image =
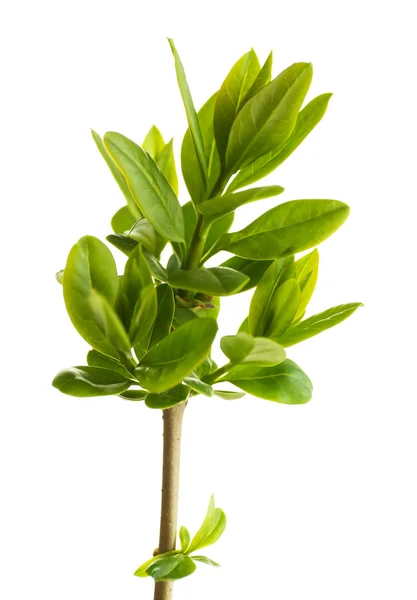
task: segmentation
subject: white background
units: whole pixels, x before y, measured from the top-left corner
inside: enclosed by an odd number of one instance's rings
[[[152,581],[136,579],[132,574],[158,544],[161,444],[161,414],[114,397],[85,399],[66,397],[50,386],[51,378],[63,367],[84,363],[87,347],[70,324],[54,274],[64,266],[69,247],[86,232],[103,238],[110,232],[109,218],[124,201],[91,139],[89,129],[119,131],[139,141],[154,122],[168,139],[175,135],[177,156],[186,125],[166,36],[174,36],[198,108],[218,87],[234,62],[253,45],[263,61],[273,48],[276,74],[294,61],[313,61],[315,73],[309,98],[326,91],[335,92],[324,120],[289,160],[266,180],[287,188],[281,199],[334,198],[348,202],[353,210],[347,224],[321,247],[321,271],[310,314],[343,302],[362,301],[366,306],[342,325],[288,351],[314,381],[314,399],[309,405],[289,407],[249,397],[235,403],[200,397],[190,403],[185,416],[179,521],[194,531],[202,520],[211,492],[230,518],[223,539],[206,553],[224,566],[217,570],[201,565],[195,575],[177,584],[177,600],[228,598],[351,600],[415,600],[417,547],[415,336],[415,171],[416,107],[414,25],[411,2],[350,1],[248,2],[36,1],[5,2],[1,22],[1,214],[2,346],[0,595],[6,600],[41,598],[45,600],[127,600],[152,598]],[[247,313],[248,295],[224,300],[220,329],[231,334]],[[234,227],[243,226],[274,203],[272,199],[241,208]]]

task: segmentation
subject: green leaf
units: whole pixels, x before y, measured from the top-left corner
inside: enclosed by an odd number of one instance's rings
[[[152,276],[159,281],[166,283],[168,280],[168,274],[166,270],[155,256],[145,248],[142,248],[142,252],[148,263]]]
[[[148,392],[144,390],[136,389],[130,389],[118,395],[122,398],[131,401],[138,401],[145,400],[148,394]]]
[[[105,336],[111,343],[116,350],[129,356],[132,345],[123,324],[115,310],[109,303],[105,297],[93,289],[90,293],[90,302],[95,319]]]
[[[154,573],[153,576],[156,581],[171,581],[181,579],[186,577],[192,574],[196,570],[196,566],[193,560],[188,556],[183,556],[182,560],[178,561],[177,565],[174,569],[170,571],[165,575],[161,577],[160,573],[158,574],[156,580]]]
[[[213,390],[211,386],[200,379],[194,373],[184,378],[184,383],[190,388],[194,391],[198,393],[209,397],[213,397]]]
[[[122,234],[126,231],[129,231],[136,221],[129,210],[128,206],[124,206],[117,211],[114,215],[111,221],[111,225],[113,230],[116,234]]]
[[[130,388],[131,382],[121,375],[113,371],[98,367],[86,366],[79,366],[62,370],[57,374],[52,383],[52,385],[63,393],[74,396],[81,397],[87,397],[111,395],[116,395]]]
[[[226,516],[223,510],[219,508],[216,508],[214,514],[214,518],[212,527],[208,535],[199,543],[198,548],[200,549],[208,546],[213,544],[220,538],[224,531],[226,527]],[[187,551],[191,553],[191,550]]]
[[[244,99],[245,103],[257,93],[271,81],[273,55],[272,51],[271,51],[250,89],[247,93]]]
[[[273,262],[269,260],[260,261],[248,259],[237,256],[233,256],[219,266],[231,268],[240,272],[249,277],[249,282],[242,288],[241,293],[248,290],[258,285],[259,282],[266,271]]]
[[[204,306],[195,308],[196,315],[200,318],[211,318],[217,320],[220,310],[220,296],[213,296],[215,297],[208,296],[209,300],[207,301],[207,297],[203,299],[203,302],[207,302]]]
[[[199,556],[193,555],[191,558],[195,561],[197,561],[207,565],[216,567],[220,567],[220,565],[207,557],[203,556]]]
[[[289,328],[283,335],[279,337],[279,342],[284,346],[288,347],[310,338],[342,322],[356,311],[358,307],[363,306],[363,303],[351,303],[337,306],[315,315]]]
[[[277,259],[272,262],[259,282],[251,301],[249,314],[248,327],[252,335],[261,336],[266,336],[276,311],[274,307],[275,303],[275,295],[293,261],[293,257],[285,257],[287,258]]]
[[[135,202],[125,178],[115,163],[105,147],[101,138],[95,131],[91,130],[92,136],[100,153],[104,159],[124,196],[131,212],[135,220],[140,218],[142,216],[140,211]]]
[[[187,386],[183,385],[179,385],[175,387],[162,393],[149,393],[145,399],[145,403],[148,408],[157,409],[165,409],[170,408],[187,400],[189,394],[189,390]]]
[[[165,146],[157,160],[157,163],[162,172],[171,186],[175,194],[178,195],[178,178],[176,170],[174,154],[173,139],[171,139]]]
[[[175,288],[198,292],[213,296],[225,296],[237,293],[249,280],[246,276],[239,272],[225,267],[213,267],[215,268],[182,270],[176,271],[169,275],[169,284]]]
[[[257,367],[246,365],[237,365],[223,377],[223,381],[228,381],[250,394],[264,399],[286,404],[302,404],[307,402],[311,399],[312,391],[312,384],[307,376],[293,361],[286,359],[285,361],[272,367]]]
[[[153,255],[158,258],[166,244],[166,240],[157,232],[147,219],[143,218],[134,223],[134,224],[125,235],[139,243]]]
[[[156,293],[150,269],[148,262],[144,256],[140,244],[136,249],[131,253],[126,263],[124,274],[121,279],[120,290],[117,300],[117,309],[128,332],[131,341],[134,346],[146,340],[155,320],[157,307]]]
[[[106,238],[110,243],[126,255],[129,256],[132,251],[138,246],[138,242],[124,234],[109,234]]]
[[[226,157],[226,168],[230,175],[275,148],[287,139],[295,125],[298,113],[310,85],[312,77],[312,65],[307,63],[295,63],[284,71],[262,89],[245,104],[234,122],[230,134]]]
[[[185,109],[189,128],[197,155],[202,176],[203,183],[205,188],[207,184],[207,173],[208,171],[205,156],[203,140],[197,115],[186,78],[185,71],[177,51],[174,43],[172,39],[168,39],[174,57],[177,79]]]
[[[143,142],[142,147],[146,152],[148,152],[155,161],[156,162],[164,149],[166,145],[163,138],[161,133],[157,127],[153,125],[148,132]]]
[[[195,319],[186,323],[164,338],[154,346],[144,355],[140,364],[135,370],[138,380],[142,387],[152,392],[162,392],[177,385],[196,368],[209,352],[217,331],[217,323],[211,319]]]
[[[63,284],[64,270],[61,270],[57,272],[55,276],[57,282],[62,285]]]
[[[241,324],[238,330],[238,333],[244,333],[250,335],[251,335],[249,324],[249,316],[244,319],[244,320]]]
[[[156,230],[161,235],[168,240],[180,242],[184,241],[184,228],[181,208],[176,196],[167,180],[150,155],[145,152],[135,143],[119,133],[107,132],[104,137],[104,143],[111,156],[123,174],[127,182],[133,198],[143,214]]]
[[[227,390],[220,390],[214,389],[214,395],[226,400],[233,400],[240,399],[245,396],[244,392],[231,391]]]
[[[287,256],[309,249],[325,240],[343,224],[349,215],[349,207],[342,202],[334,200],[297,200],[284,203],[269,210],[241,231],[225,234],[219,241],[215,249],[210,254],[223,250],[251,259],[262,260]]]
[[[162,284],[156,288],[157,304],[157,309],[155,321],[154,321],[150,336],[149,347],[153,346],[165,337],[168,336],[171,330],[175,308],[174,295],[170,286],[166,284]]]
[[[207,166],[207,177],[208,181],[206,190],[203,176],[200,168],[200,164],[191,134],[189,128],[186,132],[183,141],[181,151],[181,163],[183,176],[190,195],[194,203],[197,204],[210,194],[220,174],[220,160],[214,136],[213,124],[214,110],[217,92],[205,103],[198,113],[198,120],[203,141],[205,161]]]
[[[325,113],[332,94],[322,94],[311,101],[299,112],[294,129],[287,139],[269,152],[265,154],[243,169],[239,172],[228,188],[228,192],[230,192],[246,186],[259,180],[273,171],[287,159],[321,120]]]
[[[217,244],[219,240],[222,236],[228,232],[233,223],[234,217],[234,213],[229,213],[217,219],[210,225],[206,240],[204,247],[203,252],[202,264],[204,264],[206,257]]]
[[[108,248],[98,239],[92,236],[85,236],[76,243],[71,250],[67,260],[63,282],[63,290],[66,309],[74,326],[79,333],[93,348],[106,355],[119,359],[117,352],[95,320],[90,301],[91,291],[95,290],[107,299],[110,305],[114,305],[119,286],[119,281],[114,259]]]
[[[144,563],[135,571],[134,575],[140,577],[148,577],[147,569],[153,564],[162,560],[168,557],[176,556],[180,556],[181,552],[177,550],[172,551],[156,555]]]
[[[251,87],[255,81],[260,71],[260,66],[258,58],[254,50],[252,49],[240,58],[234,65],[224,81],[217,95],[214,113],[214,130],[217,146],[222,163],[224,160],[230,132],[237,115],[244,103],[247,95]]]
[[[147,572],[155,581],[160,581],[167,580],[169,573],[172,571],[184,560],[185,556],[181,554],[177,554],[154,562],[148,567]]]
[[[87,355],[87,362],[89,366],[99,367],[114,371],[122,376],[126,379],[135,380],[131,373],[119,362],[94,350],[90,350]]]
[[[189,546],[191,539],[191,538],[190,534],[188,530],[185,526],[181,526],[179,531],[179,535],[181,546],[181,550],[184,554],[186,552]]]
[[[300,319],[304,314],[314,291],[318,277],[319,255],[318,250],[314,249],[312,252],[302,257],[293,263],[287,270],[284,276],[285,280],[291,278],[296,280],[299,284],[301,293],[299,306],[293,320],[294,322]]]
[[[254,188],[233,194],[227,194],[220,196],[214,198],[201,203],[197,208],[198,212],[204,216],[208,220],[215,220],[222,216],[231,212],[243,205],[259,200],[272,197],[280,194],[285,190],[280,186],[265,186],[267,187]]]
[[[229,359],[231,363],[250,363],[259,366],[272,366],[280,363],[284,361],[286,357],[285,351],[282,346],[269,339],[261,337],[253,337],[244,333],[240,333],[236,335],[222,337],[220,345],[223,352]]]
[[[211,496],[209,503],[207,512],[204,520],[200,528],[194,536],[188,549],[188,554],[200,548],[202,544],[206,538],[211,532],[215,524],[216,515],[215,508],[214,500],[214,496]]]

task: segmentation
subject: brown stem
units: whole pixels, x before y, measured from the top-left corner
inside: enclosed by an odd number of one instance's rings
[[[176,549],[177,521],[179,488],[180,460],[181,435],[183,416],[186,404],[185,402],[163,411],[163,460],[162,493],[160,531],[158,554]],[[173,582],[156,582],[155,587],[154,600],[171,600],[173,593]]]

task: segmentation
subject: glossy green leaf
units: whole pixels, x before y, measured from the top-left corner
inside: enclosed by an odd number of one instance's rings
[[[321,120],[325,113],[332,94],[322,94],[314,99],[305,106],[298,115],[295,126],[291,134],[285,141],[244,168],[239,172],[228,188],[228,193],[258,181],[273,171],[287,159]]]
[[[175,307],[174,296],[172,288],[168,284],[163,284],[156,287],[157,305],[157,310],[156,317],[150,332],[149,348],[153,346],[165,337],[168,336],[171,330]]]
[[[119,133],[107,132],[104,137],[104,143],[112,158],[123,173],[135,202],[143,214],[161,236],[171,241],[183,242],[184,238],[184,228],[181,208],[176,196],[167,180],[150,155],[145,152],[135,143]]]
[[[178,565],[175,568],[162,578],[158,579],[158,581],[164,580],[169,581],[173,581],[177,580],[182,579],[190,575],[196,570],[196,566],[193,560],[188,556],[184,556],[183,560],[179,561]]]
[[[272,367],[256,367],[248,365],[237,365],[223,377],[223,381],[227,380],[251,395],[277,402],[287,404],[302,404],[307,402],[311,399],[312,393],[312,384],[307,376],[293,361],[286,359],[285,361]]]
[[[258,285],[251,300],[248,323],[249,332],[256,336],[267,336],[270,325],[276,312],[274,308],[275,303],[274,298],[277,290],[283,281],[285,274],[293,262],[293,257],[288,257],[274,260],[265,272]]]
[[[195,392],[209,397],[213,397],[213,390],[211,386],[200,379],[194,374],[192,374],[184,378],[184,383]]]
[[[112,228],[115,234],[121,234],[125,232],[125,231],[129,231],[136,221],[128,207],[129,206],[124,206],[116,212],[112,218],[111,223]]]
[[[209,296],[209,301],[205,297],[203,301],[207,301],[205,305],[201,307],[196,308],[195,311],[196,315],[200,318],[212,318],[217,320],[220,310],[220,306],[221,302],[219,296],[215,296],[213,297]]]
[[[145,248],[142,248],[142,252],[148,263],[152,276],[159,281],[166,283],[168,280],[168,274],[166,270],[155,256]]]
[[[122,398],[131,401],[140,401],[145,400],[148,394],[148,392],[144,390],[136,389],[130,389],[118,395]]]
[[[214,395],[215,395],[225,400],[233,400],[240,399],[245,396],[245,392],[240,392],[225,390],[220,390],[214,389]]]
[[[199,165],[199,161],[190,131],[189,128],[184,137],[181,150],[181,163],[183,176],[189,193],[195,204],[201,202],[212,190],[220,174],[220,160],[214,136],[213,123],[215,102],[217,94],[214,94],[203,106],[198,113],[198,120],[203,141],[205,161],[207,166],[207,190],[205,187],[204,179]]]
[[[288,138],[295,125],[297,116],[310,85],[312,77],[312,65],[307,63],[295,63],[284,71],[262,89],[245,104],[237,116],[230,133],[226,156],[226,166],[228,173],[232,174],[278,146]]]
[[[173,248],[180,261],[184,261],[191,243],[193,235],[197,222],[197,215],[194,206],[193,202],[190,201],[181,206],[183,215],[184,223],[184,231],[185,243],[172,243]]]
[[[257,93],[271,81],[273,55],[272,50],[266,60],[264,64],[258,74],[254,82],[244,98],[244,102],[248,101],[251,98]]]
[[[179,550],[172,551],[156,555],[144,563],[135,571],[134,575],[140,577],[148,577],[149,575],[147,571],[150,566],[155,563],[165,559],[165,558],[174,556],[178,556],[182,554]]]
[[[206,259],[205,257],[210,254],[212,250],[217,244],[219,240],[222,236],[228,232],[232,225],[234,220],[234,212],[225,215],[217,219],[210,225],[206,240],[203,251],[202,265]]]
[[[125,235],[139,243],[153,255],[158,258],[166,244],[166,240],[157,232],[147,219],[143,218],[134,223],[134,224]]]
[[[189,547],[188,552],[189,554],[194,551],[200,548],[206,538],[211,532],[215,524],[216,515],[216,511],[214,501],[214,496],[211,496],[209,503],[207,512],[204,520],[200,528],[193,538]]]
[[[162,393],[149,393],[145,399],[145,403],[148,408],[157,409],[165,409],[170,408],[187,400],[189,394],[189,390],[187,386],[183,385],[179,385],[175,387]]]
[[[252,260],[237,256],[233,256],[219,266],[231,268],[240,272],[249,277],[249,282],[242,288],[241,293],[248,290],[258,285],[259,282],[267,269],[268,269],[272,262],[266,260],[262,261]]]
[[[244,333],[250,335],[251,335],[251,333],[249,323],[249,317],[246,317],[242,323],[241,324],[238,330],[238,333]]]
[[[185,558],[185,556],[181,554],[177,554],[172,556],[166,557],[154,562],[148,567],[147,572],[155,581],[162,581],[167,579],[171,571],[173,571]]]
[[[142,387],[152,392],[162,392],[173,387],[178,384],[188,375],[192,372],[209,352],[217,331],[217,323],[211,319],[194,319],[184,324],[154,346],[144,355],[140,364],[135,371],[137,377]]]
[[[197,208],[198,212],[202,214],[207,220],[214,220],[233,211],[243,205],[256,201],[276,196],[282,193],[285,189],[280,186],[265,186],[267,187],[253,188],[240,192],[228,194],[211,199],[201,203]]]
[[[291,327],[281,336],[279,336],[279,342],[284,346],[288,347],[310,338],[342,322],[356,311],[358,307],[363,306],[361,303],[351,303],[337,306],[315,315]]]
[[[237,115],[244,103],[247,95],[251,87],[255,81],[260,71],[260,66],[258,58],[254,50],[252,49],[240,58],[231,69],[219,90],[216,101],[214,113],[214,132],[218,150],[222,161],[224,161],[230,132]]]
[[[90,350],[87,355],[87,362],[89,366],[99,367],[114,371],[122,376],[126,379],[134,380],[133,375],[118,361],[100,353],[95,350]]]
[[[59,372],[54,379],[52,385],[63,393],[74,396],[81,397],[87,397],[111,395],[116,395],[128,389],[132,383],[118,373],[100,367],[86,366],[67,368]]]
[[[105,336],[118,351],[125,354],[130,355],[130,350],[132,345],[123,324],[114,308],[110,304],[105,297],[93,289],[90,293],[90,302],[95,319]]]
[[[131,238],[124,234],[109,234],[106,238],[110,243],[122,252],[128,257],[132,251],[137,247],[138,243],[137,241]]]
[[[294,279],[289,279],[280,285],[277,289],[274,295],[270,314],[270,318],[265,335],[276,338],[282,335],[289,327],[295,318],[300,304],[301,293],[299,283]]]
[[[109,154],[100,136],[95,131],[91,130],[92,136],[100,153],[104,159],[124,196],[131,212],[135,220],[141,218],[141,213],[134,199],[124,176]]]
[[[206,269],[203,268],[199,269],[181,270],[173,272],[169,276],[169,284],[175,288],[198,292],[213,296],[225,296],[235,294],[248,282],[248,278],[240,272],[224,267],[215,267]]]
[[[158,159],[164,149],[166,145],[161,133],[159,129],[154,125],[153,125],[148,132],[143,142],[142,147],[145,151],[149,153],[152,158],[157,162]]]
[[[178,195],[178,178],[175,163],[174,153],[173,138],[165,146],[157,160],[157,163],[162,172],[171,186],[175,194]]]
[[[272,366],[280,363],[284,361],[286,357],[285,351],[282,346],[269,339],[262,337],[253,337],[244,333],[240,333],[236,335],[222,337],[220,345],[223,352],[229,359],[231,363],[248,363],[260,366]]]
[[[197,115],[186,78],[184,68],[172,39],[168,39],[173,55],[174,56],[177,79],[184,105],[190,132],[192,137],[199,163],[199,166],[202,174],[204,187],[205,188],[207,184],[207,174],[208,170],[205,155],[203,139]]]
[[[248,258],[259,260],[264,260],[292,255],[317,245],[334,233],[346,220],[349,214],[349,207],[342,202],[334,200],[296,200],[281,204],[269,210],[241,231],[225,234],[218,242],[215,251],[224,250]]]
[[[284,276],[285,280],[291,278],[296,280],[299,284],[301,293],[299,306],[294,318],[294,322],[300,319],[304,314],[314,291],[317,281],[318,276],[319,256],[318,250],[314,249],[312,252],[302,257],[289,266]]]
[[[191,558],[195,561],[200,562],[207,565],[216,567],[220,567],[220,565],[207,557],[203,556],[199,556],[193,555]]]
[[[184,554],[186,552],[189,546],[191,539],[191,538],[190,534],[188,530],[185,526],[181,526],[179,531],[179,535],[181,546],[181,550]]]
[[[209,533],[198,545],[198,549],[206,547],[215,543],[220,538],[224,531],[226,527],[226,516],[223,510],[217,507],[214,512],[214,517],[212,526]],[[190,547],[192,547],[192,543]],[[188,551],[191,552],[191,550]]]
[[[99,240],[92,236],[85,236],[76,243],[71,250],[67,260],[63,282],[63,291],[66,308],[72,322],[77,331],[93,348],[106,355],[119,359],[118,353],[104,334],[102,330],[95,320],[90,301],[91,291],[95,290],[107,299],[110,305],[114,305],[119,286],[119,281],[114,259],[108,248]]]

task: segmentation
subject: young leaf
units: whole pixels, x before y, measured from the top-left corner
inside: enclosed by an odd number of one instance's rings
[[[257,367],[246,365],[237,365],[222,378],[223,381],[228,381],[250,394],[264,399],[286,404],[302,404],[307,402],[311,399],[312,391],[312,384],[307,376],[293,361],[286,359],[285,361],[272,367]]]
[[[194,391],[198,393],[209,397],[213,397],[213,390],[211,386],[200,379],[194,374],[192,374],[184,378],[184,383],[190,388]]]
[[[240,399],[245,396],[244,392],[231,391],[227,390],[218,390],[214,389],[214,395],[226,400],[233,400]]]
[[[217,95],[216,103],[214,113],[214,130],[217,146],[220,156],[222,162],[224,162],[230,131],[237,115],[244,103],[247,95],[252,85],[255,81],[260,71],[260,66],[258,58],[254,50],[252,49],[240,58],[234,65],[224,81]]]
[[[85,366],[79,366],[65,369],[59,372],[53,380],[52,385],[63,393],[74,396],[81,397],[89,397],[111,395],[116,395],[128,389],[131,384],[125,377],[116,372],[99,367]]]
[[[64,270],[61,270],[57,272],[55,276],[57,282],[62,285],[63,284]]]
[[[105,336],[111,343],[116,350],[129,356],[132,345],[123,324],[115,310],[109,303],[105,297],[93,289],[90,293],[90,302],[95,320]]]
[[[191,538],[190,534],[188,530],[185,526],[181,526],[179,531],[179,535],[181,546],[181,550],[184,554],[186,552],[189,546],[191,539]]]
[[[200,528],[193,538],[187,552],[189,554],[194,551],[200,548],[200,546],[213,529],[215,522],[216,516],[214,500],[214,496],[211,496],[209,503],[207,512],[204,520]]]
[[[280,186],[265,186],[267,187],[254,188],[233,194],[227,194],[210,199],[201,203],[197,208],[198,212],[204,216],[207,221],[215,220],[222,216],[232,212],[239,207],[245,204],[271,197],[281,194],[285,189]]]
[[[200,562],[207,565],[216,567],[220,567],[220,565],[207,557],[203,556],[199,556],[193,555],[191,558],[195,561]]]
[[[178,195],[178,178],[176,170],[174,154],[173,139],[171,139],[165,146],[157,160],[157,163],[162,172],[171,186],[175,194]]]
[[[191,243],[194,232],[197,222],[197,215],[194,206],[193,202],[190,201],[181,206],[183,215],[184,223],[184,231],[185,243],[180,244],[178,243],[172,243],[172,246],[176,254],[180,261],[184,260],[186,256]]]
[[[148,263],[152,276],[159,281],[166,283],[168,280],[168,274],[166,270],[155,256],[145,248],[142,248],[143,255],[146,259]]]
[[[312,65],[307,63],[295,63],[284,71],[262,89],[245,104],[234,122],[230,133],[226,156],[226,169],[230,175],[276,147],[287,139],[295,125],[298,113],[310,85],[312,76]]]
[[[166,145],[161,133],[157,127],[153,125],[148,132],[143,142],[142,147],[145,151],[149,153],[152,158],[157,162],[159,157],[164,149]]]
[[[272,366],[280,363],[284,361],[286,357],[285,351],[282,346],[269,339],[261,337],[253,337],[244,333],[240,333],[236,335],[222,337],[220,345],[223,352],[229,359],[231,363],[242,363],[251,364],[259,366]]]
[[[183,385],[179,385],[175,387],[162,393],[148,393],[145,399],[145,403],[148,408],[157,409],[165,409],[170,408],[187,400],[189,394],[189,390],[187,386]]]
[[[99,367],[116,372],[122,376],[126,379],[129,379],[137,383],[132,375],[120,362],[113,359],[100,353],[95,350],[90,350],[87,355],[87,364],[90,366]]]
[[[213,188],[220,174],[220,160],[214,136],[213,123],[214,108],[217,94],[214,94],[203,106],[198,113],[198,120],[203,141],[205,161],[207,165],[207,190],[206,190],[203,176],[199,165],[199,161],[192,137],[189,128],[186,132],[183,141],[181,151],[181,163],[183,176],[189,193],[194,203],[197,204],[203,200],[205,196],[209,195]]]
[[[111,221],[111,225],[113,230],[115,234],[122,234],[126,231],[129,231],[136,221],[128,207],[129,206],[122,206],[114,215]]]
[[[225,296],[237,293],[249,281],[248,277],[238,271],[229,268],[221,267],[206,268],[199,269],[179,270],[174,272],[169,275],[169,284],[175,288],[204,293],[211,296]]]
[[[186,577],[192,574],[196,570],[196,566],[193,560],[188,556],[184,556],[183,560],[179,561],[176,567],[172,570],[167,573],[164,577],[156,579],[158,581],[172,581],[181,579]]]
[[[185,71],[177,51],[174,43],[172,39],[168,39],[174,57],[177,79],[185,109],[189,128],[199,161],[199,165],[203,178],[204,189],[207,184],[207,173],[208,171],[205,157],[203,140],[197,115],[186,78]]]
[[[172,556],[166,557],[154,562],[148,567],[147,572],[155,581],[160,581],[167,580],[169,575],[185,558],[185,556],[181,554],[177,554]]]
[[[159,257],[166,244],[166,240],[157,232],[147,219],[143,218],[134,223],[130,230],[124,234],[139,243],[157,258]]]
[[[109,234],[106,238],[110,243],[122,252],[128,257],[132,251],[137,247],[138,243],[137,241],[131,238],[124,234]]]
[[[148,568],[155,563],[163,560],[168,557],[177,556],[181,555],[181,552],[177,550],[172,551],[156,555],[144,563],[135,571],[134,575],[140,577],[148,577],[149,575],[147,571]]]
[[[210,255],[221,250],[225,250],[243,257],[259,260],[264,260],[288,256],[308,249],[322,242],[335,232],[346,220],[349,214],[349,208],[345,203],[334,200],[296,200],[281,204],[269,210],[241,231],[225,234],[220,240]]]
[[[282,143],[247,166],[240,170],[236,177],[231,183],[228,189],[228,192],[234,191],[242,187],[244,187],[261,179],[273,171],[287,159],[321,120],[325,113],[332,94],[322,94],[314,99],[303,108],[298,115],[294,129],[288,138]]]
[[[300,301],[300,288],[298,282],[293,279],[289,279],[280,285],[275,292],[268,307],[262,315],[262,320],[255,329],[255,331],[251,331],[253,335],[263,335],[267,337],[275,337],[277,338],[287,330],[293,321],[298,309]]]
[[[148,394],[148,392],[144,390],[136,389],[130,389],[118,395],[122,398],[131,401],[140,401],[145,400]]]
[[[221,264],[220,267],[227,267],[239,271],[248,277],[249,277],[249,282],[242,288],[241,293],[248,290],[258,285],[265,272],[273,262],[270,260],[258,261],[237,256],[233,256]]]
[[[152,392],[162,392],[176,386],[188,375],[192,372],[209,352],[217,331],[217,323],[212,319],[195,319],[186,323],[164,338],[154,346],[144,355],[140,364],[135,371],[137,377],[142,387]]]
[[[74,245],[69,254],[65,269],[65,275],[63,279],[63,290],[66,309],[74,326],[82,337],[96,350],[117,360],[120,357],[95,320],[90,301],[90,296],[93,289],[106,298],[110,305],[114,305],[119,286],[119,281],[114,259],[108,248],[99,240],[92,236],[85,236]]]
[[[199,543],[198,548],[199,549],[206,547],[215,543],[220,538],[224,531],[226,527],[226,516],[223,510],[219,508],[216,508],[214,514],[214,518],[212,527],[208,535]]]
[[[266,336],[273,316],[275,314],[274,305],[274,297],[283,280],[285,274],[293,261],[293,257],[285,257],[287,258],[277,259],[271,263],[269,267],[265,272],[257,287],[251,300],[248,323],[249,331],[256,336]]]
[[[91,130],[92,136],[100,153],[104,159],[124,196],[131,212],[135,220],[139,219],[142,215],[134,199],[124,176],[115,163],[105,147],[102,139],[95,131]]]
[[[150,334],[149,349],[165,337],[168,336],[171,330],[173,318],[174,317],[175,305],[174,296],[172,288],[168,284],[163,284],[156,287],[157,307],[156,317],[151,330]]]
[[[203,252],[202,264],[204,264],[206,256],[210,254],[211,250],[215,247],[221,237],[228,232],[233,223],[234,219],[234,212],[225,215],[217,219],[211,224],[209,229],[204,247]]]
[[[284,276],[284,279],[294,278],[299,284],[301,293],[299,306],[293,320],[294,323],[303,316],[314,291],[317,282],[319,261],[319,254],[316,248],[312,252],[302,257],[293,263],[287,270]]]
[[[167,180],[150,155],[145,152],[135,143],[119,133],[107,132],[104,136],[104,144],[109,153],[123,174],[128,184],[133,198],[143,214],[160,235],[171,241],[184,242],[184,228],[181,208],[176,196]]]
[[[254,82],[244,98],[245,103],[257,93],[271,81],[273,55],[272,51],[271,51],[256,78]]]
[[[363,306],[363,303],[352,303],[337,306],[315,315],[291,327],[281,336],[277,336],[281,345],[288,347],[310,338],[342,322],[357,310],[358,307]]]

